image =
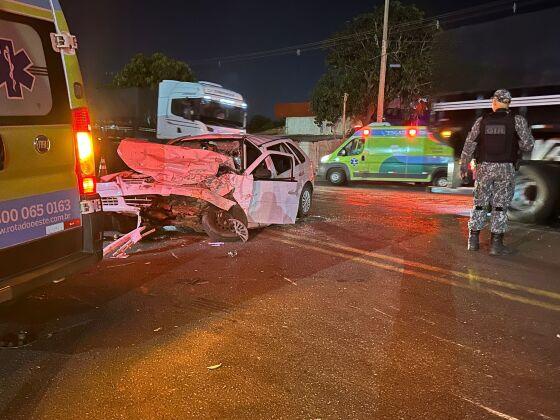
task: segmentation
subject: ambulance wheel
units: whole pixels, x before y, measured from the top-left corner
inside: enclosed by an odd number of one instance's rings
[[[444,188],[448,186],[449,184],[448,178],[446,173],[442,172],[437,172],[433,177],[431,184],[436,187]]]
[[[309,183],[304,186],[300,198],[298,213],[297,217],[302,218],[308,216],[311,210],[313,197],[313,187]]]
[[[546,223],[555,212],[557,203],[559,198],[558,195],[559,186],[551,168],[527,166],[522,166],[516,177],[515,184],[514,197],[510,206],[508,214],[510,220],[525,223]]]
[[[339,168],[335,168],[330,170],[329,170],[327,174],[327,180],[328,180],[330,184],[337,186],[343,185],[347,184],[347,178],[345,173],[343,169]]]

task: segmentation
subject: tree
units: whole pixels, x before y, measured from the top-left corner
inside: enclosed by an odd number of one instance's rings
[[[153,55],[147,56],[140,54],[135,55],[131,60],[120,72],[116,74],[113,80],[113,86],[122,88],[131,87],[147,87],[156,88],[162,80],[173,80],[189,82],[196,80],[194,74],[189,66],[184,62],[170,58],[161,53],[154,53]]]
[[[281,127],[285,125],[285,120],[273,120],[265,116],[261,115],[254,115],[250,120],[247,126],[247,131],[250,133],[261,133],[273,129]]]
[[[340,31],[332,36],[332,45],[327,55],[327,70],[315,87],[312,96],[312,108],[316,114],[316,120],[319,125],[324,121],[335,122],[341,118],[344,92],[348,93],[347,114],[352,117],[360,118],[364,123],[371,122],[377,100],[383,25],[383,6],[378,6],[373,12],[357,16]],[[388,70],[385,98],[386,104],[399,97],[405,105],[429,93],[431,73],[433,39],[437,30],[436,25],[418,23],[424,16],[424,12],[413,5],[404,5],[397,1],[392,1],[390,11],[388,49],[388,63],[399,63],[401,68]]]

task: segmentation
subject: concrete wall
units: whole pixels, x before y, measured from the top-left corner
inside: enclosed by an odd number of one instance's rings
[[[319,127],[315,122],[315,117],[311,116],[312,117],[287,117],[286,119],[285,134],[290,135],[342,135],[342,128],[340,123],[336,124],[333,126],[325,122]],[[347,123],[347,130],[351,125],[350,119]]]
[[[322,157],[331,153],[342,143],[343,139],[333,139],[331,140],[327,140],[312,142],[307,142],[305,141],[299,142],[300,147],[303,149],[310,158],[314,165],[315,170],[317,170],[321,157]]]
[[[332,129],[325,124],[321,126],[316,125],[314,117],[287,117],[286,120],[286,135],[328,135],[333,134]]]

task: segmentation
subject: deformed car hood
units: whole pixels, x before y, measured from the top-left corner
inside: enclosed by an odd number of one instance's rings
[[[123,139],[118,148],[118,154],[128,167],[135,171],[152,177],[155,181],[170,185],[196,185],[209,178],[216,176],[220,165],[234,166],[231,157],[207,150],[197,149],[189,149],[178,146],[160,144],[136,139]]]

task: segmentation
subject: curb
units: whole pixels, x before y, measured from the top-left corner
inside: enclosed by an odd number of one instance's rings
[[[472,196],[474,188],[470,187],[448,188],[450,187],[429,187],[429,192],[434,193],[440,194],[459,195]]]

